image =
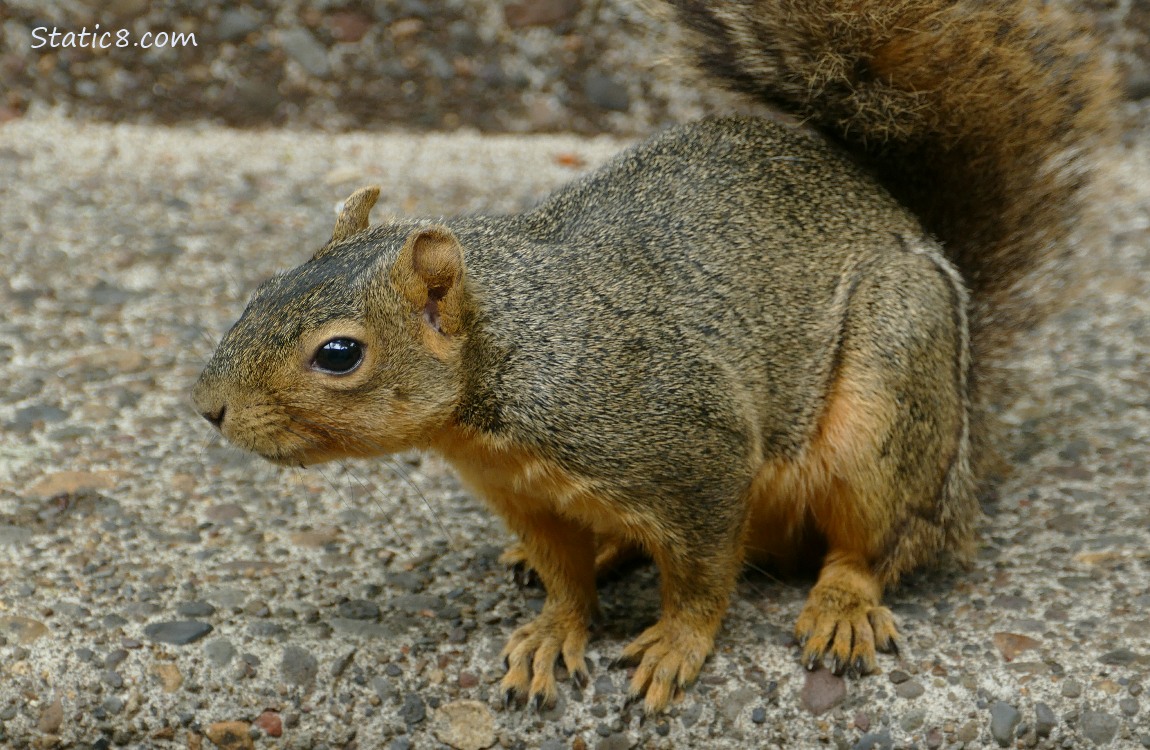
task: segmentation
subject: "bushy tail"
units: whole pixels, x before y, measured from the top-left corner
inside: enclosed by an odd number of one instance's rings
[[[1067,235],[1077,222],[1096,147],[1110,136],[1114,106],[1112,74],[1087,30],[1052,3],[1030,0],[667,0],[688,32],[688,44],[700,67],[727,86],[803,118],[860,156],[940,241],[971,289],[971,338],[975,363],[993,362],[1015,333],[1034,321],[1041,308],[1030,288],[1036,275],[1065,256]],[[985,372],[975,371],[976,382],[985,382]]]

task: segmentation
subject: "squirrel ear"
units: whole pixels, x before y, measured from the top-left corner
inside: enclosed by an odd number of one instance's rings
[[[463,248],[453,233],[445,226],[430,226],[415,230],[407,238],[392,269],[392,280],[395,286],[416,310],[421,310],[426,323],[439,333],[450,336],[460,332],[464,300],[463,280],[464,270]]]
[[[315,253],[313,259],[318,258],[325,254],[336,244],[368,228],[370,211],[376,202],[381,190],[379,186],[370,186],[359,189],[346,199],[337,218],[331,239],[325,246]]]

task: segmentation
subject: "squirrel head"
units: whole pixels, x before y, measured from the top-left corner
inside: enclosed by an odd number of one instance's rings
[[[307,465],[340,458],[381,455],[424,445],[451,420],[462,386],[462,349],[472,315],[462,247],[450,229],[439,225],[394,223],[368,229],[368,215],[378,196],[379,187],[360,189],[345,201],[331,240],[303,265],[263,282],[254,294],[242,316],[225,335],[192,390],[196,409],[234,444],[285,465]]]

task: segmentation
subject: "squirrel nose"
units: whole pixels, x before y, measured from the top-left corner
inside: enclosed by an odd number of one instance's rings
[[[226,405],[222,405],[216,413],[206,412],[201,412],[202,416],[217,429],[221,429],[226,413]]]

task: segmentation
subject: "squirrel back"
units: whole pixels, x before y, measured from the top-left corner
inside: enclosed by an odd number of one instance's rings
[[[802,118],[857,156],[939,241],[971,291],[969,318],[973,366],[972,399],[985,412],[987,394],[1003,384],[994,368],[1017,333],[1037,321],[1057,295],[1048,288],[1036,296],[1037,280],[1052,281],[1068,253],[1070,234],[1080,220],[1095,148],[1111,136],[1114,101],[1112,73],[1084,25],[1051,3],[969,0],[902,0],[886,3],[860,3],[855,0],[745,0],[710,4],[700,0],[668,0],[688,35],[688,45],[699,67],[725,86]]]

